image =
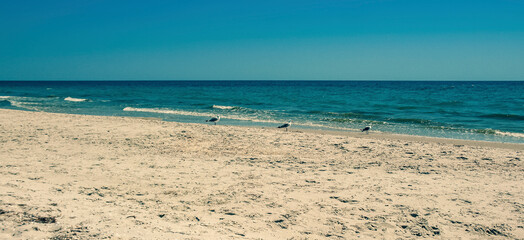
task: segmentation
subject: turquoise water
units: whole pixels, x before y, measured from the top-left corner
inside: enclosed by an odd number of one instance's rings
[[[489,82],[357,81],[119,81],[87,82],[62,81],[48,82],[44,81],[20,82],[0,81],[0,108],[79,114],[122,116],[157,117],[169,121],[204,123],[206,119],[216,115],[222,116],[219,124],[275,127],[290,120],[295,128],[326,129],[344,131],[357,131],[367,125],[371,125],[374,131],[438,137],[505,142],[524,143],[524,82]]]

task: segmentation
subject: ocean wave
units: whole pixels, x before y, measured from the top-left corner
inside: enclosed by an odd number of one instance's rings
[[[228,110],[228,112],[240,112],[244,114],[274,114],[274,110],[270,110],[254,109],[250,108],[237,106],[232,106],[216,105],[212,105],[211,109],[224,110]]]
[[[86,102],[90,100],[86,99],[76,98],[69,97],[64,98],[65,101],[78,102]]]
[[[344,117],[358,117],[363,118],[361,117],[366,117],[366,115],[358,113],[349,112],[345,113],[328,112],[324,114],[328,115]]]
[[[389,124],[386,122],[378,121],[363,119],[359,119],[341,118],[323,118],[322,121],[330,122],[343,123],[353,123],[372,124],[379,124],[383,125],[384,124]]]
[[[7,100],[0,100],[0,107],[7,107],[11,106],[11,102]],[[1,97],[0,99],[2,99]]]
[[[261,118],[266,118],[270,116],[275,116],[276,112],[277,111],[271,110],[255,109],[243,107],[235,106],[229,106],[213,105],[211,109],[215,109],[219,112],[224,115],[228,115],[235,119],[239,118],[243,118],[247,116],[251,116],[254,118],[250,121],[256,121],[257,119],[258,118],[263,117]]]
[[[265,119],[249,116],[231,115],[226,115],[228,116],[224,116],[224,118],[236,120],[253,122],[260,123],[267,123],[282,124],[286,122],[287,121],[279,121],[272,119]]]
[[[524,138],[524,133],[507,132],[503,132],[501,131],[495,130],[495,134],[505,136],[516,137],[520,138]]]
[[[506,132],[498,130],[488,128],[484,129],[473,129],[456,126],[433,125],[425,125],[420,127],[435,130],[440,130],[448,132],[469,133],[485,135],[498,135],[503,136],[520,138],[524,138],[524,133],[510,132]]]
[[[469,132],[477,133],[482,134],[487,134],[492,135],[497,134],[497,130],[489,129],[470,129]],[[463,131],[468,131],[467,129]],[[458,129],[461,130],[463,129]]]
[[[10,100],[8,100],[10,103],[10,105],[15,107],[22,108],[30,110],[35,110],[33,111],[40,110],[37,108],[33,106],[35,105],[41,105],[40,103],[32,102],[22,102]]]
[[[436,130],[441,130],[455,132],[466,133],[470,133],[488,135],[497,135],[511,137],[520,138],[524,138],[524,133],[510,132],[506,132],[498,130],[488,128],[486,129],[471,129],[459,127],[445,126],[424,126],[424,128],[428,128]]]
[[[473,129],[469,132],[484,134],[493,135],[497,135],[513,137],[520,138],[524,138],[524,133],[510,132],[506,132],[498,130],[492,129]]]
[[[341,113],[335,112],[331,112],[313,111],[309,111],[306,113],[311,114],[316,114],[328,116],[332,116],[338,118],[344,117],[345,118],[350,118],[369,119],[377,119],[380,117],[373,115],[360,113],[350,112],[345,112]]]
[[[358,131],[358,129],[356,128],[346,127],[330,125],[321,124],[308,121],[306,122],[294,122],[293,125],[294,126],[310,127],[315,129],[328,129],[332,130],[351,131]],[[282,123],[284,122],[279,122]]]
[[[409,123],[423,125],[439,125],[441,124],[437,124],[432,121],[424,119],[420,119],[412,118],[414,119],[408,118],[391,118],[386,120],[398,123]]]
[[[31,102],[40,101],[44,101],[49,100],[49,97],[41,97],[23,96],[0,96],[0,99],[5,99],[19,101],[26,101]]]
[[[488,114],[484,115],[480,115],[479,117],[486,118],[496,119],[511,120],[524,120],[524,116],[520,115],[510,114]]]
[[[217,109],[228,110],[241,109],[241,107],[233,106],[226,106],[216,105],[212,105],[212,108]]]
[[[208,114],[196,112],[183,111],[179,110],[175,110],[159,108],[138,108],[130,107],[126,107],[122,110],[124,111],[141,112],[157,113],[164,114],[187,115],[185,116],[203,116],[208,117],[214,115],[212,114]]]
[[[208,113],[198,112],[179,110],[175,110],[163,108],[143,108],[125,107],[122,111],[139,112],[143,112],[163,114],[183,115],[188,116],[209,117],[214,116],[217,114],[212,112]],[[262,118],[259,116],[252,116],[233,114],[224,114],[220,116],[224,119],[230,119],[235,120],[255,122],[262,123],[271,123],[280,124],[284,121],[279,121],[272,119]]]
[[[43,101],[48,100],[48,99],[40,97],[35,97],[13,96],[0,96],[0,101],[2,102],[0,105],[2,107],[8,107],[10,106],[18,108],[22,108],[28,110],[37,111],[42,110],[39,108],[43,105]]]

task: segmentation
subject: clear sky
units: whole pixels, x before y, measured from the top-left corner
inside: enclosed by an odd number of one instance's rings
[[[524,0],[266,0],[262,1],[242,0],[223,1],[209,0],[156,0],[148,1],[126,0],[0,0],[0,80],[248,80],[270,79],[275,80],[524,80]]]

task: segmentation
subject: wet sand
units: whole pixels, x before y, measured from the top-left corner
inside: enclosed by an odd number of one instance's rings
[[[524,239],[524,145],[441,139],[385,134],[373,132],[369,134],[321,132],[258,128],[167,122],[151,119],[75,115],[20,111],[0,109],[0,239],[296,239],[413,238]]]

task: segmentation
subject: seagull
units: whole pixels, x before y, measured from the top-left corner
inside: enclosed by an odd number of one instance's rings
[[[365,128],[361,129],[362,132],[366,132],[368,135],[369,133],[370,128],[371,130],[371,125],[367,126]]]
[[[277,127],[280,128],[285,128],[286,130],[286,132],[291,125],[291,123],[289,120],[289,122],[284,124],[280,126]]]
[[[212,122],[216,125],[217,122],[220,121],[220,116],[216,115],[218,116],[212,118],[208,120],[205,121],[207,122]]]

